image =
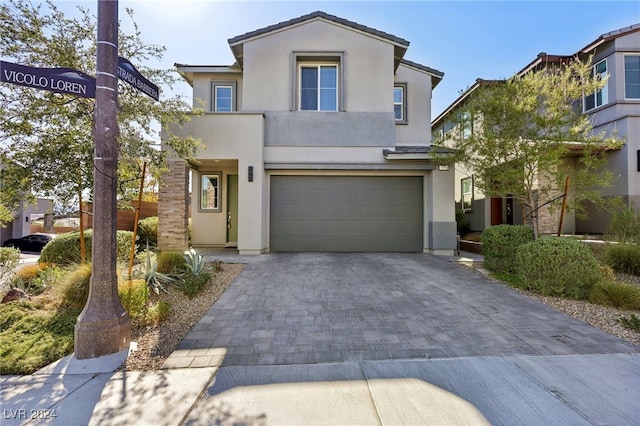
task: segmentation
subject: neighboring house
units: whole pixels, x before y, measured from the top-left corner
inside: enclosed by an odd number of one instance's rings
[[[427,252],[450,255],[456,247],[454,208],[449,201],[453,196],[453,171],[443,164],[443,154],[433,149],[430,143],[431,92],[444,76],[440,71],[404,59],[409,41],[323,12],[316,12],[228,39],[237,63],[228,66],[176,65],[193,89],[194,106],[205,108],[204,116],[195,116],[181,130],[182,134],[200,137],[206,147],[191,164],[191,241],[194,247],[237,247],[240,253],[340,251]],[[180,161],[171,161],[159,195],[159,247],[184,248],[188,174]]]
[[[22,201],[18,207],[13,213],[14,217],[13,221],[8,223],[4,223],[0,230],[0,243],[13,238],[19,238],[31,234],[31,222],[32,218],[40,218],[45,214],[53,212],[53,200],[44,198],[35,198],[34,203],[29,203]],[[2,187],[2,183],[0,180],[0,191]],[[1,164],[0,169],[2,169]]]
[[[549,55],[541,52],[534,60],[519,71],[517,75],[540,70],[571,59],[576,56],[584,60],[592,56],[594,74],[609,78],[604,88],[596,93],[588,94],[583,99],[582,108],[592,121],[595,132],[615,133],[627,142],[620,150],[610,151],[607,156],[608,166],[616,179],[611,187],[600,189],[604,197],[621,197],[627,205],[640,209],[640,23],[627,27],[604,34],[572,55]],[[464,211],[470,222],[472,230],[481,231],[489,226],[499,224],[522,224],[521,208],[509,198],[492,198],[488,200],[474,187],[473,180],[459,165],[456,169],[456,188],[455,203],[456,209]],[[590,234],[602,234],[606,232],[610,223],[610,213],[587,205],[588,219],[581,219],[570,214],[565,219],[563,229],[565,233]],[[453,128],[452,123],[469,96],[482,85],[495,83],[496,81],[479,79],[432,122],[433,138],[446,141],[448,132]],[[545,233],[557,232],[559,210],[540,209],[540,232]]]

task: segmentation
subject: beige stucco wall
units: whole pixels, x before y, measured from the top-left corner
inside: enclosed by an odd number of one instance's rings
[[[265,217],[259,213],[266,209],[263,193],[265,176],[263,166],[263,142],[264,136],[263,113],[210,113],[199,117],[195,117],[181,129],[179,134],[199,136],[206,148],[197,155],[201,163],[195,165],[196,170],[192,175],[192,224],[194,231],[192,239],[193,246],[224,246],[226,242],[226,193],[227,177],[230,173],[239,175],[238,225],[238,247],[247,252],[262,252],[266,246],[263,230]],[[199,172],[219,172],[223,174],[222,189],[222,212],[202,212],[198,211]],[[254,166],[254,182],[248,182],[248,166]],[[216,164],[215,160],[220,160],[220,164]]]
[[[429,145],[431,141],[431,130],[430,126],[431,116],[431,99],[432,93],[431,80],[431,76],[422,71],[400,64],[396,73],[395,80],[396,83],[407,83],[407,93],[406,97],[407,107],[407,120],[408,124],[396,124],[396,141],[397,145]]]
[[[208,112],[212,111],[212,82],[236,82],[236,104],[235,106],[238,111],[242,111],[243,76],[240,71],[231,73],[228,72],[222,73],[199,73],[194,76],[193,85],[193,107],[202,109]]]
[[[292,85],[291,64],[293,51],[313,51],[346,52],[344,67],[345,107],[347,111],[372,112],[393,112],[393,44],[325,21],[312,21],[244,43],[244,83],[243,106],[245,110],[286,111],[290,109],[290,97]]]

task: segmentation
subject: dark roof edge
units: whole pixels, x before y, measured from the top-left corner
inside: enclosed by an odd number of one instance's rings
[[[466,98],[470,96],[478,87],[483,86],[487,86],[499,84],[504,82],[507,80],[488,80],[480,78],[477,78],[475,83],[462,92],[456,100],[455,100],[442,112],[431,122],[431,127],[437,126],[441,121],[460,105],[464,102]]]
[[[321,11],[317,11],[289,20],[285,21],[230,38],[228,41],[229,45],[234,45],[248,39],[277,30],[318,18],[320,18],[359,30],[388,40],[394,43],[407,47],[409,46],[409,41],[393,35],[336,16]]]
[[[444,72],[438,70],[421,64],[404,59],[403,58],[400,62],[400,63],[417,69],[428,73],[440,79],[444,78]]]

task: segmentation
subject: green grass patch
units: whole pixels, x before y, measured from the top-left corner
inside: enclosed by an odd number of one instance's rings
[[[40,300],[13,302],[0,305],[0,340],[2,344],[0,350],[0,374],[30,374],[51,363],[74,352],[74,327],[81,310],[64,308],[46,298]]]

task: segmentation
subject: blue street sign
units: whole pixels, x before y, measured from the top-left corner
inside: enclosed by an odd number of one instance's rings
[[[28,87],[87,98],[95,98],[95,94],[96,82],[95,78],[75,69],[67,68],[38,68],[21,65],[3,61],[0,61],[0,81]]]
[[[3,61],[0,61],[0,81],[43,90],[89,98],[95,98],[96,79],[80,71],[69,68],[39,68],[26,66]],[[119,57],[117,74],[119,79],[131,85],[138,90],[154,99],[159,101],[159,88],[143,76],[127,59]]]
[[[159,100],[159,88],[147,79],[125,58],[119,57],[118,60],[118,75],[119,79],[131,85],[138,90],[146,94],[155,100]]]

